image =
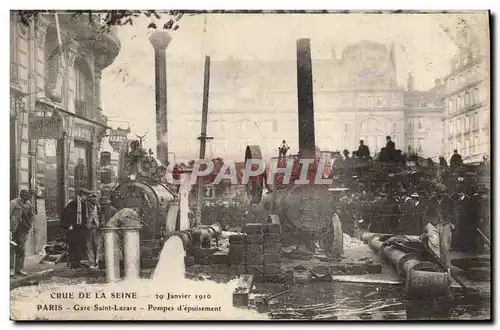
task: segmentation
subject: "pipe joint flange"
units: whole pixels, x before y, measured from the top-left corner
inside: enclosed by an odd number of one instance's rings
[[[418,255],[414,253],[408,253],[403,256],[398,260],[396,268],[399,276],[403,276],[410,271],[404,268],[407,266],[405,266],[408,261],[411,260],[415,260],[419,261],[420,259],[419,255]]]

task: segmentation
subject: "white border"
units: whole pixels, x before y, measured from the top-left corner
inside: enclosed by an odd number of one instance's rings
[[[119,1],[86,0],[85,2],[53,1],[33,1],[20,0],[13,2],[2,2],[2,8],[6,3],[12,6],[5,6],[2,11],[3,24],[2,43],[7,50],[9,39],[9,18],[7,10],[14,9],[38,9],[42,8],[59,9],[80,9],[84,8],[101,9],[110,9],[110,7],[118,9],[130,8],[139,9],[162,9],[169,5],[171,9],[279,9],[295,9],[308,10],[319,9],[342,10],[367,10],[371,9],[382,10],[483,10],[488,9],[492,10],[493,14],[497,13],[500,1],[488,0],[456,0],[447,2],[432,0],[406,1],[369,1],[353,0],[342,2],[312,0],[302,1],[277,1],[263,0],[241,1],[229,1],[213,0],[209,2],[188,0],[178,1],[152,1],[148,0],[134,1],[123,0]],[[3,134],[0,150],[5,153],[9,153],[8,119],[9,89],[7,85],[1,89],[4,108],[2,112],[3,120],[0,120],[0,130]],[[4,326],[13,327],[13,323],[8,321],[9,317],[9,283],[6,267],[2,273],[5,279],[1,289],[1,313],[0,320]],[[3,216],[3,225],[5,229],[2,234],[5,239],[2,242],[8,252],[9,246],[7,238],[9,189],[5,183],[0,190],[1,209]],[[0,67],[2,80],[2,84],[10,85],[7,64],[8,54],[5,50],[2,54],[3,59]],[[3,160],[0,164],[4,177],[7,184],[10,169],[7,161]],[[414,324],[419,327],[453,327],[454,325],[436,324]],[[8,253],[3,253],[0,257],[2,266],[8,264]],[[496,81],[492,79],[494,95],[500,95]],[[264,326],[280,327],[287,327],[288,324],[268,324]],[[104,328],[104,325],[88,324],[83,327]],[[161,326],[176,327],[186,327],[186,324],[175,325],[168,324]],[[494,47],[498,44],[498,33],[494,33],[495,39]],[[495,235],[500,232],[500,225],[496,223]],[[343,327],[347,326],[333,323],[326,326]],[[499,205],[500,196],[495,195],[495,204]],[[367,326],[367,324],[357,323],[350,326]],[[66,323],[61,326],[73,327],[75,325]],[[127,324],[120,323],[120,326],[130,326],[135,324]],[[265,324],[253,324],[252,327],[259,327]],[[309,325],[301,322],[300,327],[306,327]],[[371,326],[386,326],[386,324],[381,325],[369,324]],[[211,327],[219,327],[219,325],[204,325]],[[498,113],[495,123],[498,128]],[[495,148],[494,157],[497,153],[499,148]],[[497,79],[497,73],[492,77]],[[494,260],[498,266],[498,260]]]

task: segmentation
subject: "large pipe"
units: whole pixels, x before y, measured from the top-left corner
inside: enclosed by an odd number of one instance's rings
[[[124,246],[125,276],[127,280],[134,280],[139,279],[140,275],[140,238],[139,231],[140,227],[122,227],[124,235]]]
[[[314,117],[313,94],[313,86],[312,69],[311,54],[310,39],[297,39],[297,84],[298,106],[298,116],[299,152],[299,156],[303,159],[313,159],[315,156],[315,136]]]
[[[362,232],[359,237],[374,251],[378,253],[396,270],[398,275],[405,281],[405,292],[408,297],[443,296],[447,298],[450,296],[450,286],[451,284],[449,272],[442,272],[438,265],[427,261],[423,261],[422,256],[418,254],[406,252],[396,246],[390,245],[379,239],[388,235],[366,232]]]
[[[115,255],[118,248],[117,243],[118,234],[117,232],[118,228],[103,228],[104,240],[106,276],[107,282],[115,282],[120,279],[119,258]]]
[[[152,34],[149,39],[154,49],[155,59],[155,84],[156,112],[157,158],[164,164],[168,164],[168,123],[167,108],[166,57],[166,49],[171,41],[171,37],[168,32],[162,31],[157,31]]]

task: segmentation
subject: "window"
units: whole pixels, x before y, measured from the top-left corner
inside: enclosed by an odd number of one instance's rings
[[[466,139],[465,142],[465,155],[469,155],[471,150],[470,149],[470,143],[469,139]]]
[[[465,107],[469,106],[469,91],[466,91],[464,95],[464,105]]]
[[[419,138],[418,141],[418,148],[417,152],[420,154],[424,153],[423,152],[424,144],[424,140],[423,138]]]
[[[93,95],[94,93],[92,73],[90,69],[87,64],[81,59],[77,59],[75,62],[75,112],[79,115],[88,117],[92,117],[93,113]]]
[[[367,107],[369,108],[373,108],[374,104],[373,103],[373,96],[372,98],[371,96],[367,98]]]
[[[359,104],[361,108],[365,108],[366,106],[365,97],[360,97],[359,100]]]
[[[46,36],[44,52],[45,62],[45,77],[46,75],[45,90],[46,96],[54,102],[62,102],[63,75],[62,58],[62,53],[59,47],[56,30],[52,27],[48,27]]]
[[[476,103],[482,102],[481,101],[481,100],[479,92],[479,88],[476,87],[474,90],[474,98]]]
[[[18,68],[18,40],[19,34],[18,27],[21,27],[17,23],[18,19],[15,11],[11,11],[11,15],[10,18],[11,22],[10,27],[11,27],[10,34],[10,52],[11,68],[10,73],[11,77],[11,81],[17,83],[18,81],[18,73],[19,75]]]
[[[423,118],[419,117],[421,118],[418,118],[418,127],[419,131],[421,129],[423,129]]]
[[[349,126],[346,122],[346,124],[344,124],[344,131],[346,134],[349,130]]]
[[[461,95],[458,95],[457,98],[457,111],[460,111],[462,107],[462,99]]]
[[[92,170],[90,164],[90,155],[91,149],[85,144],[75,144],[74,150],[77,161],[74,171],[75,185],[75,191],[77,191],[81,188],[92,189],[92,183],[91,176]]]
[[[111,162],[111,153],[106,151],[102,151],[104,152],[101,152],[100,165],[102,167],[110,166]]]
[[[408,122],[408,128],[410,131],[413,130],[413,118],[410,118]]]
[[[465,131],[468,131],[470,128],[470,120],[469,116],[466,116],[465,119]]]
[[[413,138],[410,138],[408,141],[409,152],[413,152],[414,150],[414,143],[415,143]]]
[[[382,101],[383,103],[382,97],[377,97],[376,106],[377,107],[382,107]]]
[[[393,123],[393,130],[392,128],[393,132],[397,132],[397,123]]]

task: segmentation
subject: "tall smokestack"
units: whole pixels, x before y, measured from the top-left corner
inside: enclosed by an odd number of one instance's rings
[[[154,49],[155,55],[155,85],[156,107],[156,124],[157,146],[157,158],[164,164],[168,164],[168,128],[167,105],[167,95],[166,72],[166,49],[171,41],[171,37],[168,32],[159,31],[152,34],[149,39]]]
[[[312,69],[310,39],[297,39],[297,81],[298,103],[299,145],[299,154],[300,158],[315,158],[315,136],[314,119],[313,96],[313,90]]]

